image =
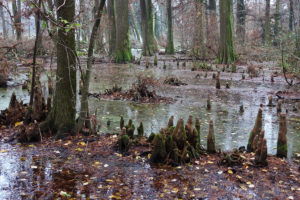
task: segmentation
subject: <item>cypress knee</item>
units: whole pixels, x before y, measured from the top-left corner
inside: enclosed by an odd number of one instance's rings
[[[214,121],[210,120],[209,131],[209,133],[207,137],[207,151],[210,153],[214,153],[216,152],[215,145],[215,140],[214,131],[213,122]]]
[[[286,138],[287,131],[287,127],[286,116],[285,114],[281,114],[280,117],[280,121],[278,137],[277,144],[277,157],[287,157],[287,136]]]
[[[262,128],[262,109],[260,108],[258,112],[254,128],[252,130],[250,133],[250,134],[247,147],[247,152],[253,152],[253,147],[252,149],[253,141],[254,139],[256,135],[257,135],[261,132]]]

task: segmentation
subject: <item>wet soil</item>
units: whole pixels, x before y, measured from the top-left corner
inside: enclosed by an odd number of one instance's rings
[[[253,154],[244,154],[245,160],[242,165],[231,168],[217,165],[220,158],[219,154],[202,155],[200,159],[196,160],[185,166],[176,167],[160,166],[151,166],[148,160],[149,154],[145,154],[143,158],[140,153],[149,151],[149,146],[133,146],[129,153],[123,155],[115,151],[114,146],[117,140],[117,136],[109,135],[108,136],[92,137],[77,136],[68,138],[63,141],[45,140],[40,144],[17,145],[1,144],[0,163],[1,170],[0,179],[0,199],[7,199],[122,199],[219,199],[300,199],[300,184],[298,166],[281,159],[273,157],[268,158],[269,166],[262,168],[257,168],[252,165]]]

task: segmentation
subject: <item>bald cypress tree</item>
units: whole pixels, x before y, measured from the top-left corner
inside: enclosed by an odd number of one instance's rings
[[[57,18],[60,19],[60,25],[58,31],[56,46],[57,50],[57,60],[56,83],[56,89],[54,97],[53,106],[45,122],[41,123],[41,128],[45,131],[50,129],[52,133],[57,133],[57,138],[61,138],[67,135],[71,134],[75,132],[75,125],[76,103],[76,69],[75,34],[75,30],[71,28],[67,28],[74,22],[75,10],[75,0],[56,0],[56,7],[60,9],[57,10]]]
[[[266,4],[265,17],[265,37],[264,35],[265,39],[264,37],[265,44],[268,44],[266,45],[270,44],[271,40],[270,35],[270,0],[266,0]]]
[[[157,49],[155,40],[154,35],[154,22],[152,6],[152,0],[140,0],[141,15],[142,21],[141,26],[142,24],[142,28],[143,48],[143,55],[146,56],[152,56],[155,50]]]
[[[245,39],[245,30],[246,14],[245,5],[244,0],[237,0],[237,14],[236,12],[237,24],[236,33],[239,40],[243,43],[244,43]]]
[[[108,24],[108,31],[109,49],[109,53],[111,56],[114,55],[115,51],[116,43],[116,27],[115,10],[115,0],[108,0],[107,2],[107,6]]]
[[[234,49],[233,44],[233,40],[232,19],[232,14],[231,10],[232,6],[231,0],[223,0],[221,1],[220,2],[220,37],[219,46],[218,59],[219,63],[227,64],[231,63],[235,61]]]
[[[173,24],[172,7],[172,0],[167,0],[167,28],[168,26],[167,35],[167,41],[166,54],[173,54],[175,53],[173,37]]]
[[[132,57],[130,44],[129,37],[129,9],[128,11],[129,1],[127,0],[115,0],[116,21],[116,36],[115,61],[118,63],[125,63],[131,60]]]

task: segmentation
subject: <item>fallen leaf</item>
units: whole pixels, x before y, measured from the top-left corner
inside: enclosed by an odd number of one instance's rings
[[[112,195],[108,197],[111,199],[121,199],[121,197],[116,195]]]
[[[15,127],[17,127],[21,125],[23,125],[23,121],[19,121],[21,122],[16,122],[15,125]]]

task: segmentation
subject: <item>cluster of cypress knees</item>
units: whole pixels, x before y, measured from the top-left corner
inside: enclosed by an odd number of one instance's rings
[[[209,132],[207,138],[207,149],[203,148],[200,142],[200,138],[201,134],[200,129],[200,119],[196,118],[194,125],[192,116],[189,116],[186,125],[181,117],[178,121],[175,127],[173,115],[169,120],[167,127],[161,129],[158,134],[152,133],[147,140],[152,143],[152,150],[150,159],[152,163],[159,163],[175,165],[182,164],[190,162],[194,158],[199,158],[200,155],[204,153],[216,153],[215,141],[213,120],[210,120],[209,127]],[[247,152],[255,152],[255,159],[254,161],[257,166],[267,166],[267,142],[264,136],[264,131],[262,128],[262,109],[260,108],[258,112],[254,127],[250,133],[247,148]],[[131,119],[130,119],[127,125],[124,124],[124,119],[121,115],[120,125],[122,132],[119,138],[118,143],[119,149],[122,151],[128,151],[132,139],[136,138],[134,135],[135,127]],[[287,157],[287,140],[286,136],[287,132],[286,114],[280,114],[280,122],[277,146],[277,157]],[[140,123],[140,125],[137,129],[138,133],[137,137],[140,138],[144,136],[144,132],[143,123]],[[236,155],[236,151],[230,155],[226,156],[233,157]]]

